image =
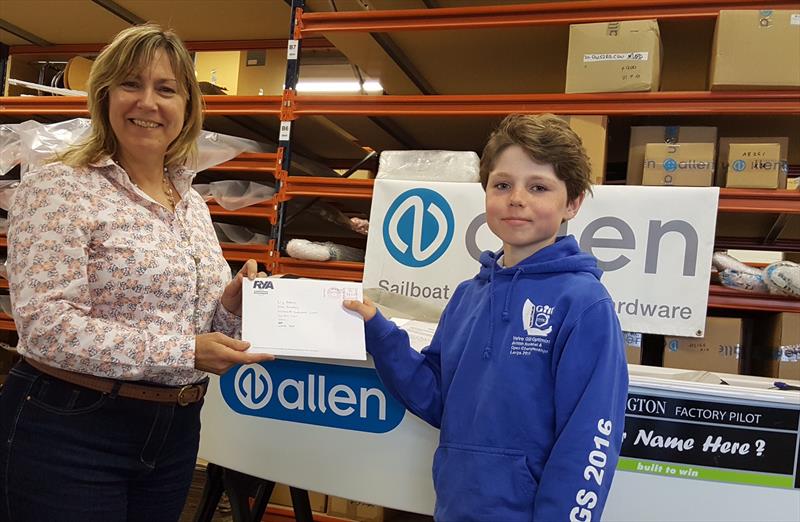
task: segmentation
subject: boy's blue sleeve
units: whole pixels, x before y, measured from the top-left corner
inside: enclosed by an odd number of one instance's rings
[[[570,331],[555,373],[554,401],[555,405],[555,442],[541,475],[535,502],[534,520],[585,522],[600,520],[621,449],[628,384],[628,376],[621,330],[611,302],[605,300],[594,304],[585,311]]]
[[[440,428],[443,405],[441,393],[441,374],[440,357],[441,349],[440,334],[445,317],[443,313],[430,345],[420,353],[411,347],[407,333],[385,318],[378,312],[375,317],[365,323],[366,345],[368,352],[372,355],[378,375],[391,394],[396,398],[410,411],[436,428]]]

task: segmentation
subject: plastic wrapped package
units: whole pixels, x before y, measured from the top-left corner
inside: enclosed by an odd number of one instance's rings
[[[363,262],[365,253],[365,250],[329,242],[314,242],[304,239],[292,239],[287,244],[286,251],[292,258],[299,259],[317,261],[346,261]]]
[[[238,180],[225,180],[209,183],[208,194],[216,200],[216,202],[226,210],[233,211],[271,199],[275,193],[275,187],[250,181]]]
[[[223,243],[252,244],[267,245],[269,241],[269,237],[267,235],[255,232],[245,227],[224,223],[220,223],[214,222],[213,224],[218,240]]]
[[[0,181],[0,208],[9,211],[13,202],[14,193],[19,184],[19,180],[15,180],[4,180]]]
[[[355,217],[351,217],[350,222],[352,230],[358,233],[363,235],[367,235],[369,231],[369,220],[361,218]]]
[[[766,285],[769,289],[770,293],[781,295],[785,295],[800,298],[800,265],[796,263],[788,261],[780,261],[771,264],[764,268],[763,277]]]
[[[741,271],[733,268],[727,268],[719,272],[720,280],[723,286],[740,290],[752,292],[768,293],[769,289],[766,284],[761,273],[757,273]]]
[[[474,151],[413,151],[385,151],[380,154],[379,168],[376,179],[418,180],[427,181],[479,182],[479,157]]]

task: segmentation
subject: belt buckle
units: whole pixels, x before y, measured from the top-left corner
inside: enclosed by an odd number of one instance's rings
[[[177,401],[178,405],[182,406],[186,406],[191,403],[188,399],[184,397],[184,393],[190,391],[195,385],[185,385],[180,388],[177,397]]]

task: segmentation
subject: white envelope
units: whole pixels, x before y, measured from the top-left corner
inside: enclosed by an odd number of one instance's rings
[[[359,314],[344,309],[341,302],[345,299],[362,300],[362,283],[305,279],[268,278],[243,281],[242,296],[242,339],[251,342],[250,352],[287,356],[365,360],[366,354],[363,320]]]

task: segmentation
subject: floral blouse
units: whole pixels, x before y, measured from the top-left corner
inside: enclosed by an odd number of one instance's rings
[[[168,173],[182,199],[173,214],[134,185],[122,168],[109,159],[79,169],[55,162],[25,175],[16,192],[9,219],[7,264],[14,318],[19,336],[18,353],[62,369],[118,379],[141,380],[177,386],[200,380],[205,373],[195,370],[195,335],[215,330],[238,338],[241,324],[240,318],[227,311],[218,300],[232,276],[213,229],[207,205],[191,187],[194,172],[181,167]]]

